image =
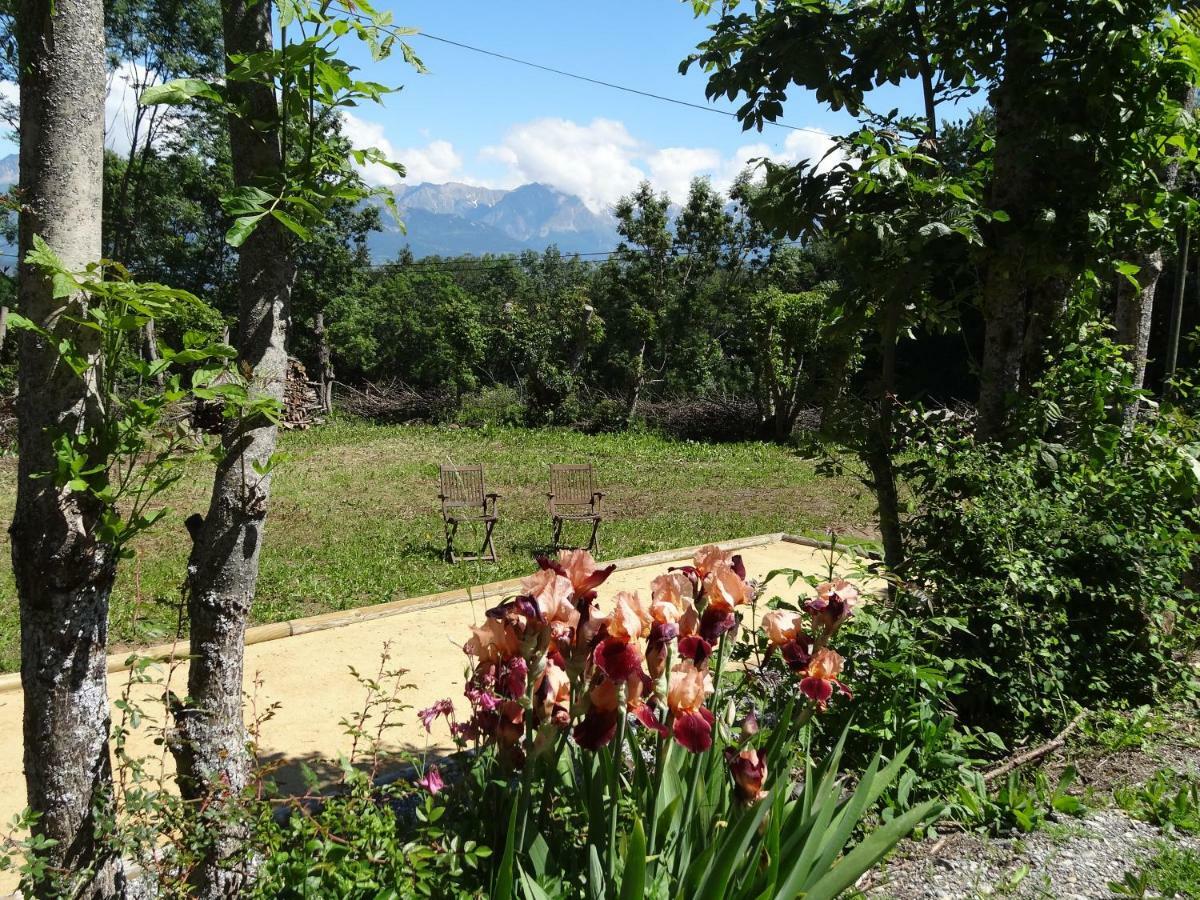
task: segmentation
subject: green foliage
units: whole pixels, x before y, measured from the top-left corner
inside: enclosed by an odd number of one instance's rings
[[[1089,744],[1100,748],[1107,753],[1115,753],[1129,750],[1144,751],[1154,742],[1170,734],[1173,729],[1172,722],[1154,707],[1143,705],[1126,712],[1117,710],[1101,710],[1088,716],[1080,727]]]
[[[784,440],[790,437],[801,409],[827,387],[828,374],[822,365],[823,360],[838,356],[842,349],[833,345],[835,338],[829,333],[833,311],[829,290],[820,289],[798,293],[787,293],[774,286],[751,293],[743,325],[751,346],[750,359],[754,397],[764,421],[769,422],[777,439]]]
[[[375,283],[360,282],[328,304],[330,338],[337,350],[342,371],[369,380],[397,379],[415,388],[447,385],[457,391],[468,391],[477,386],[477,372],[484,359],[485,337],[479,306],[448,276],[437,272],[409,271],[400,267]]]
[[[1164,769],[1155,773],[1151,779],[1143,784],[1116,788],[1113,793],[1116,804],[1131,815],[1161,828],[1195,834],[1200,832],[1200,779],[1193,774],[1179,773],[1171,769]]]
[[[1010,772],[1004,783],[994,794],[990,794],[981,776],[975,773],[965,777],[955,800],[955,806],[962,822],[971,827],[986,829],[996,833],[1007,833],[1013,830],[1028,832],[1042,828],[1049,820],[1051,815],[1083,816],[1088,808],[1077,795],[1069,792],[1078,774],[1073,767],[1067,767],[1053,784],[1045,772],[1037,771],[1030,780],[1023,779],[1018,773]]]
[[[317,4],[302,0],[279,3],[280,45],[230,57],[230,65],[220,78],[183,77],[147,88],[138,100],[141,105],[198,106],[236,118],[255,119],[262,115],[249,104],[247,87],[266,87],[280,98],[276,121],[256,123],[257,127],[272,127],[281,139],[282,165],[273,183],[235,186],[220,197],[225,213],[234,219],[224,237],[231,246],[239,247],[263,220],[270,218],[302,241],[309,241],[334,204],[387,193],[386,189],[367,189],[357,167],[379,163],[403,175],[403,166],[387,159],[378,149],[347,147],[344,141],[330,138],[329,120],[336,111],[366,102],[380,102],[393,88],[355,77],[357,69],[338,55],[342,38],[350,34],[369,49],[373,61],[383,60],[397,44],[404,59],[418,71],[424,71],[419,59],[402,38],[415,30],[393,26],[391,12],[378,12],[369,3]],[[299,40],[288,40],[288,28],[300,34]]]
[[[185,331],[183,349],[161,348],[161,358],[152,363],[129,351],[143,328],[155,318],[173,316],[176,322],[203,318],[210,310],[192,295],[154,283],[135,283],[120,264],[92,264],[82,273],[67,271],[47,244],[36,235],[26,260],[51,282],[54,298],[64,300],[64,312],[45,327],[16,314],[9,315],[13,327],[33,332],[55,347],[59,358],[78,378],[88,380],[97,412],[52,436],[55,469],[42,474],[61,488],[90,497],[100,510],[95,537],[127,556],[126,543],[153,524],[166,510],[150,508],[157,497],[182,476],[185,459],[202,449],[195,434],[172,414],[175,406],[189,399],[221,400],[225,416],[276,415],[274,406],[253,400],[245,385],[226,365],[234,355],[232,348],[196,331]],[[127,390],[122,379],[129,372],[143,385],[162,380],[162,390]]]
[[[1117,896],[1143,898],[1150,896],[1169,897],[1189,897],[1200,896],[1200,853],[1164,841],[1158,843],[1155,848],[1156,852],[1148,859],[1140,863],[1137,869],[1127,872],[1122,880],[1109,883],[1109,887]]]
[[[1010,738],[1038,734],[1065,723],[1075,704],[1143,703],[1178,681],[1181,655],[1193,647],[1196,635],[1185,612],[1193,601],[1181,584],[1194,552],[1194,508],[1197,480],[1179,446],[1189,440],[1166,416],[1123,429],[1117,413],[1128,390],[1127,370],[1116,347],[1087,331],[1055,360],[1027,408],[1022,442],[1007,451],[974,442],[961,423],[952,418],[918,417],[911,432],[913,456],[904,469],[915,496],[916,514],[909,524],[912,577],[919,577],[935,610],[963,621],[963,630],[952,632],[939,655],[978,659],[989,667],[968,676],[959,711],[967,722],[983,724]]]
[[[257,841],[265,859],[250,896],[258,898],[322,899],[326,897],[405,900],[421,897],[461,898],[482,896],[480,871],[491,854],[490,849],[447,832],[441,823],[447,808],[433,796],[413,797],[411,785],[375,788],[366,774],[352,769],[344,792],[320,804],[314,812],[295,804],[283,825],[267,828]],[[411,819],[397,809],[411,807]]]
[[[526,415],[525,407],[516,391],[506,386],[497,386],[483,389],[477,393],[465,396],[460,401],[456,419],[459,424],[474,428],[516,426],[522,424]]]

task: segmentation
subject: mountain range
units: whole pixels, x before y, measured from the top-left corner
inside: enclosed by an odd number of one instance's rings
[[[593,252],[611,249],[618,241],[612,216],[593,212],[577,197],[538,183],[525,184],[510,190],[498,190],[452,182],[444,184],[425,183],[399,186],[393,190],[402,227],[380,197],[370,200],[381,207],[382,231],[370,234],[368,245],[374,262],[390,261],[407,246],[416,258],[433,255],[455,256],[464,254],[515,253],[528,249],[539,251],[554,243],[564,252]],[[0,159],[0,192],[17,181],[18,155],[11,154]]]
[[[373,259],[380,261],[391,259],[407,245],[415,256],[508,253],[531,249],[539,251],[554,243],[564,252],[592,252],[611,249],[618,241],[613,217],[591,211],[579,198],[539,183],[525,184],[511,190],[498,190],[450,182],[445,184],[426,183],[401,186],[395,190],[396,207],[405,226],[403,231],[385,206],[382,210],[383,230],[370,235],[369,245]]]

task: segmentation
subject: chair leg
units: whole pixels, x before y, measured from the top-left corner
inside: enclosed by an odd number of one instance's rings
[[[554,550],[560,549],[561,541],[561,535],[563,527],[563,520],[557,517],[553,519],[553,530],[552,545]]]
[[[446,543],[444,557],[453,564],[457,562],[454,550],[454,540],[457,529],[457,523],[452,523],[447,520],[444,524]]]
[[[597,556],[600,552],[600,546],[598,530],[601,521],[598,518],[593,521],[593,526],[588,548],[589,552],[594,552]]]
[[[483,546],[481,548],[480,555],[492,562],[497,562],[498,558],[493,541],[493,532],[496,522],[492,521],[485,524],[485,538]],[[486,556],[484,555],[486,550]]]

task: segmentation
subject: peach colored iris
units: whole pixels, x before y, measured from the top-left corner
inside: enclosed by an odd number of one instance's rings
[[[797,635],[803,629],[804,617],[799,613],[783,609],[777,609],[766,613],[762,618],[762,625],[771,644],[776,647],[781,647],[796,639]]]
[[[581,550],[561,550],[558,555],[558,564],[566,578],[571,582],[574,591],[578,596],[595,590],[611,573],[616,567],[612,565],[600,570],[589,551]]]
[[[573,594],[573,587],[570,580],[551,569],[543,569],[521,581],[522,594],[534,600],[544,620],[549,623],[562,622],[573,628],[578,624],[579,614],[571,601]]]
[[[721,566],[710,572],[703,581],[703,590],[711,605],[716,608],[731,610],[738,605],[750,602],[753,598],[751,588],[737,573],[727,566]]]
[[[622,641],[629,642],[648,635],[653,619],[649,608],[636,592],[632,593],[621,591],[615,598],[613,611],[608,618],[608,633],[611,638]]]
[[[493,663],[510,658],[520,651],[520,642],[517,636],[499,620],[490,618],[480,626],[471,626],[472,636],[463,648],[466,653],[479,659],[480,663]]]
[[[823,709],[831,698],[835,687],[847,696],[849,692],[839,680],[844,661],[837,652],[826,647],[814,653],[807,667],[807,676],[800,682],[800,689]]]
[[[676,740],[687,749],[693,752],[703,752],[711,748],[713,715],[703,704],[706,696],[714,691],[711,677],[705,669],[699,669],[689,660],[685,660],[673,668],[669,676],[667,702],[673,718],[673,733]]]
[[[759,756],[757,750],[751,748],[743,750],[736,754],[728,751],[730,771],[734,779],[738,800],[744,804],[752,804],[762,799],[766,795],[762,788],[767,775],[766,761]]]
[[[731,566],[732,554],[714,545],[707,545],[702,547],[694,554],[693,563],[698,575],[702,581],[709,574],[719,568]]]

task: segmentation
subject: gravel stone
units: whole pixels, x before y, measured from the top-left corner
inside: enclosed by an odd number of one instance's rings
[[[1130,818],[1117,809],[1095,810],[1082,817],[1056,817],[1050,827],[1021,836],[1019,840],[991,839],[981,835],[965,834],[950,835],[935,856],[929,857],[939,837],[906,846],[859,885],[869,900],[973,900],[986,897],[1034,898],[1041,900],[1108,900],[1116,896],[1108,887],[1110,881],[1119,881],[1129,869],[1136,869],[1143,858],[1154,854],[1154,842],[1165,837],[1160,829]],[[1180,846],[1200,851],[1200,838],[1172,834],[1168,839]]]

